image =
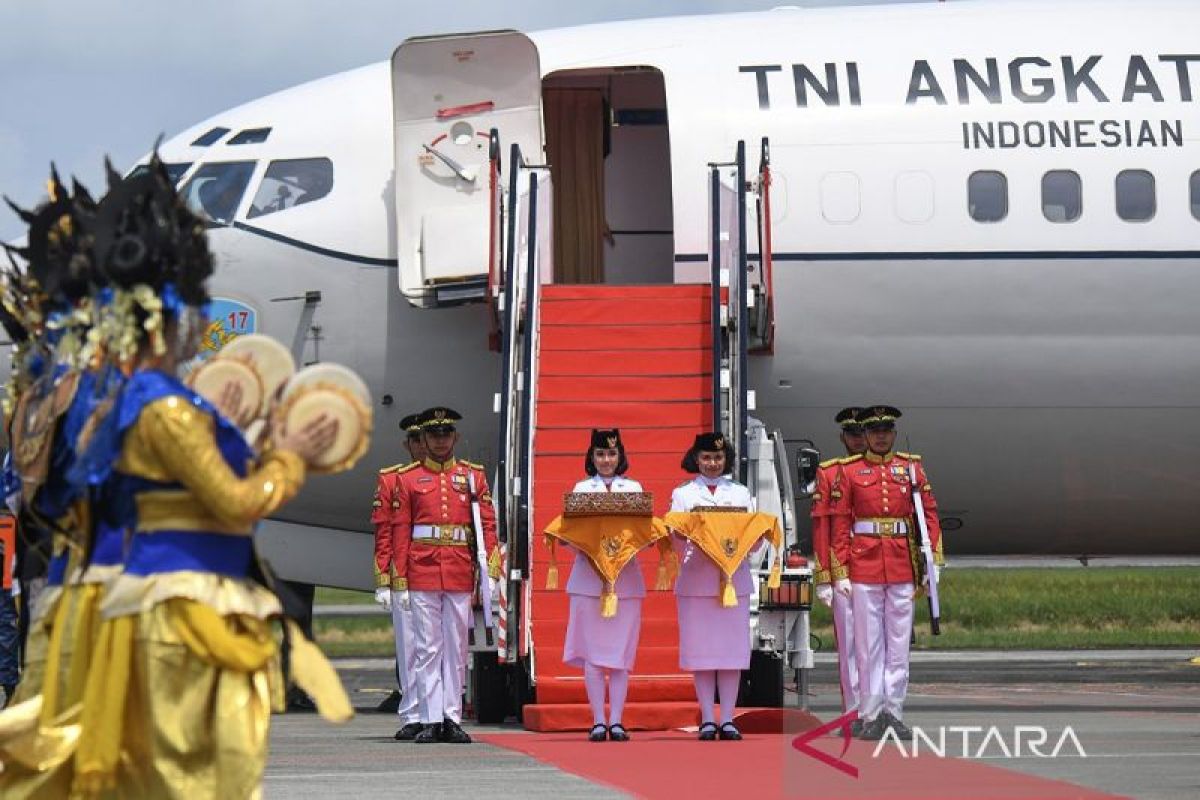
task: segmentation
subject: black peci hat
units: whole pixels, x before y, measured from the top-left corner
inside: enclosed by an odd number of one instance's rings
[[[878,429],[894,429],[895,420],[902,416],[901,411],[895,407],[884,405],[872,405],[861,410],[857,417],[858,422],[865,430]]]
[[[418,422],[423,432],[447,433],[456,431],[455,423],[463,418],[457,411],[444,406],[436,406],[427,409],[418,415]]]
[[[721,432],[709,432],[696,435],[692,446],[683,457],[680,468],[691,474],[696,474],[700,473],[698,458],[699,452],[723,452],[725,456],[725,475],[733,471],[735,463],[735,452],[727,437]]]
[[[618,464],[615,471],[618,476],[626,473],[629,466],[619,429],[613,429],[592,429],[589,448],[585,456],[585,463],[584,468],[587,475],[592,476],[598,474],[593,462],[594,451],[598,448],[607,449],[614,448],[618,450],[619,456]]]
[[[845,432],[853,434],[861,434],[863,430],[861,423],[857,420],[858,415],[864,410],[860,407],[847,407],[839,411],[835,417],[835,421],[842,429]]]

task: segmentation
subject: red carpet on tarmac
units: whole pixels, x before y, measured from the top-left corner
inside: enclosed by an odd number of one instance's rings
[[[1095,800],[1117,796],[1063,782],[1028,775],[980,761],[922,755],[915,757],[901,755],[890,742],[873,758],[876,743],[852,741],[841,760],[858,771],[856,778],[792,747],[796,734],[747,733],[743,742],[698,742],[694,734],[679,731],[637,732],[629,743],[590,743],[579,733],[475,734],[476,740],[526,754],[541,762],[638,797],[680,800],[798,798],[885,798],[889,800],[1029,800],[1047,798],[1073,798]],[[841,754],[842,740],[823,736],[812,741],[814,747],[836,760]]]

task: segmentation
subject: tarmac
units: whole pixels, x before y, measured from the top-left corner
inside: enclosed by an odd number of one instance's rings
[[[961,747],[961,734],[949,731],[946,756],[977,758],[995,766],[1140,799],[1200,797],[1200,643],[1196,650],[1042,651],[981,653],[915,652],[905,722],[933,735],[943,727],[996,727],[1010,746],[981,746],[983,733]],[[467,746],[398,744],[391,737],[398,726],[393,715],[374,712],[375,705],[390,692],[393,680],[390,659],[343,660],[336,664],[360,714],[347,726],[332,727],[314,714],[290,714],[274,717],[264,790],[267,798],[393,797],[612,798],[623,794],[504,748],[478,743]],[[806,706],[824,721],[840,714],[835,666],[830,654],[821,654],[806,682]],[[1051,732],[1050,745],[1069,726],[1079,744],[1062,747],[1055,758],[1013,751],[1013,732],[1019,726],[1042,726]],[[468,731],[528,735],[512,720],[503,726],[464,725]],[[790,683],[787,703],[799,706],[802,700]]]

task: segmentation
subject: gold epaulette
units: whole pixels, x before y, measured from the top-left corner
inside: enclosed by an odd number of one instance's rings
[[[828,468],[832,466],[837,465],[841,463],[843,459],[841,458],[833,458],[819,463],[819,467],[823,469]]]
[[[864,458],[862,454],[855,454],[857,455],[848,456],[839,460],[839,463],[843,465],[853,463]]]
[[[913,454],[902,452],[897,451],[894,455],[913,461],[920,461],[922,457],[917,454]]]
[[[460,463],[470,468],[482,470],[486,469],[484,465],[463,459],[459,459],[459,463]]]
[[[395,467],[395,472],[398,474],[402,474],[412,470],[421,465],[421,462],[414,461],[409,463]]]
[[[386,467],[380,469],[378,474],[385,474],[400,471],[403,467],[416,462],[402,462]]]

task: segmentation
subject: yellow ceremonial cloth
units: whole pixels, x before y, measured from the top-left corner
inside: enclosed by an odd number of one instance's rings
[[[735,606],[737,602],[731,581],[734,573],[760,540],[766,538],[774,547],[777,554],[767,586],[778,588],[781,563],[783,534],[777,517],[763,512],[747,513],[731,512],[711,513],[695,510],[687,512],[669,512],[664,519],[666,525],[695,544],[720,569],[724,576],[721,600],[724,606]]]
[[[662,520],[653,516],[607,515],[568,517],[560,515],[553,520],[544,531],[553,556],[554,540],[565,542],[583,553],[606,586],[601,599],[602,616],[608,617],[615,616],[617,601],[614,587],[621,570],[644,548],[656,542],[660,543],[660,558],[669,558],[669,530]],[[547,588],[557,588],[556,564],[551,566],[552,576],[548,575]],[[664,564],[660,566],[659,585],[655,587],[663,590],[664,575],[668,569]]]

